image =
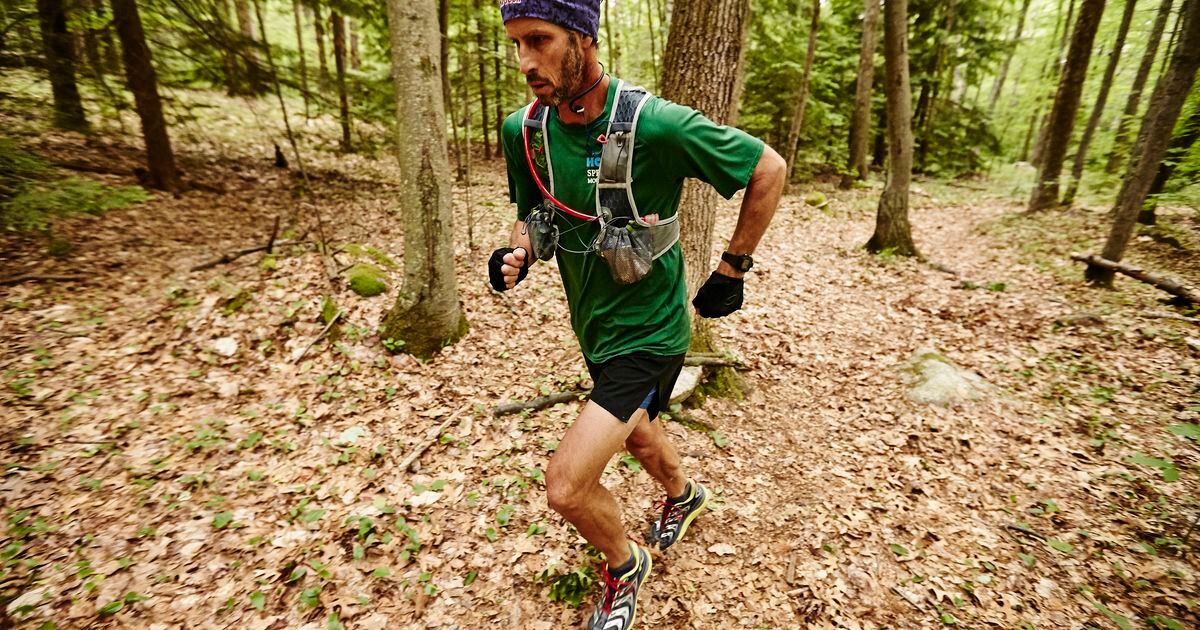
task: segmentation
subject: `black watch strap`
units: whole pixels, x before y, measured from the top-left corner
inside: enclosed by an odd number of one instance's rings
[[[726,251],[721,254],[721,259],[730,265],[736,270],[743,273],[749,271],[753,266],[753,260],[750,254],[742,255],[736,255]]]

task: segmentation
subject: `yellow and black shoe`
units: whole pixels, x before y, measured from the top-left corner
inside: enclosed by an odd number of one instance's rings
[[[631,543],[632,558],[626,567],[612,573],[606,565],[602,571],[602,575],[605,585],[601,601],[589,620],[588,630],[627,630],[633,627],[635,617],[638,591],[650,573],[652,565],[652,558],[648,550],[640,545]]]
[[[658,521],[652,524],[649,539],[652,544],[658,544],[660,549],[665,550],[683,537],[690,525],[708,505],[709,497],[707,489],[697,482],[689,480],[684,493],[679,497],[656,503],[656,507],[662,507],[662,514]]]

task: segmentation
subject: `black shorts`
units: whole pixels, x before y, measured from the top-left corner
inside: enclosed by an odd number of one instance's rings
[[[664,356],[641,353],[635,353],[615,357],[602,363],[595,363],[584,358],[594,384],[590,399],[622,421],[626,423],[640,407],[646,409],[650,420],[669,407],[670,396],[682,369],[685,355]]]

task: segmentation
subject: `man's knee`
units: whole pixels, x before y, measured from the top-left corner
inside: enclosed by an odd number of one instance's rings
[[[662,436],[660,432],[660,428],[649,422],[645,422],[637,427],[626,439],[625,444],[627,450],[636,456],[640,453],[651,453],[661,448]]]
[[[565,516],[575,513],[582,506],[586,492],[586,484],[579,482],[568,475],[552,461],[546,472],[546,480],[547,500],[550,508],[556,512]]]

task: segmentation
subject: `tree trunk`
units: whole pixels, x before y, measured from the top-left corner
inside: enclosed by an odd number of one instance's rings
[[[54,105],[54,125],[61,129],[88,132],[89,127],[76,83],[74,51],[67,27],[63,0],[37,0],[36,4],[46,65],[51,85]]]
[[[887,0],[884,7],[885,88],[887,104],[888,180],[877,207],[877,218],[874,233],[865,246],[869,252],[877,253],[886,250],[898,255],[920,256],[912,238],[908,213],[913,154],[911,90],[909,76],[907,30],[907,0]]]
[[[1065,60],[1063,55],[1068,37],[1072,27],[1075,5],[1075,0],[1069,0],[1066,18],[1058,40],[1059,51],[1049,71],[1045,76],[1051,78],[1058,76],[1060,80],[1062,72],[1058,69],[1063,66]],[[1049,127],[1050,111],[1047,111],[1037,126],[1037,136],[1033,151],[1032,163],[1036,166],[1041,166],[1045,146],[1046,134]],[[1060,33],[1056,22],[1056,34]],[[1061,12],[1061,1],[1059,7]]]
[[[849,134],[849,153],[848,168],[850,172],[843,175],[839,188],[849,189],[855,180],[865,180],[869,172],[867,157],[867,144],[870,132],[871,98],[877,42],[876,31],[879,14],[879,0],[865,0],[864,4],[865,8],[855,95],[855,101]]]
[[[989,107],[990,110],[994,110],[997,102],[1001,94],[1016,49],[1020,44],[1031,0],[1023,0],[1022,8],[1015,31],[1010,41],[1009,49],[1002,64],[998,75],[993,86]]]
[[[324,20],[321,11],[321,7],[319,3],[314,2],[311,6],[317,51],[318,61],[318,83],[323,88],[329,84],[330,80],[327,61],[326,44]]]
[[[1164,159],[1159,165],[1153,182],[1149,190],[1147,199],[1138,215],[1138,222],[1147,225],[1155,225],[1156,219],[1157,195],[1161,194],[1180,162],[1185,159],[1192,147],[1200,138],[1200,101],[1198,101],[1192,112],[1177,133],[1172,137]]]
[[[104,74],[119,74],[121,70],[118,47],[112,36],[113,28],[103,0],[91,0],[91,6],[96,16],[104,19],[105,25],[99,32],[98,37],[101,45]]]
[[[222,53],[222,57],[226,91],[228,95],[235,96],[244,93],[244,89],[241,85],[241,74],[236,48],[232,46],[226,46]],[[226,40],[231,39],[226,35],[233,32],[232,22],[230,16],[228,0],[214,0],[214,16],[219,25],[223,36]]]
[[[737,106],[735,99],[745,43],[742,38],[745,23],[749,18],[749,0],[696,0],[689,2],[677,0],[673,5],[669,32],[663,62],[662,97],[694,108],[719,124],[724,124],[732,117]],[[688,295],[693,295],[712,269],[713,239],[717,194],[711,187],[700,182],[690,180],[685,182],[679,210],[682,227],[681,241],[684,255]],[[692,350],[712,351],[713,341],[709,320],[697,317],[693,321]]]
[[[486,159],[491,153],[490,125],[487,123],[489,115],[487,82],[486,75],[486,62],[484,50],[484,40],[481,22],[479,18],[482,9],[480,0],[475,0],[474,4],[475,10],[475,47],[481,105],[481,129],[483,133],[484,147],[484,155]]]
[[[1130,128],[1138,112],[1141,96],[1155,62],[1159,45],[1171,12],[1172,0],[1162,0],[1137,73],[1121,117],[1105,169],[1106,174],[1115,174],[1122,163],[1129,139]]]
[[[1114,221],[1101,257],[1119,263],[1132,234],[1134,223],[1152,185],[1154,177],[1165,155],[1173,130],[1200,66],[1200,0],[1184,0],[1181,10],[1181,25],[1179,39],[1166,74],[1155,88],[1132,153],[1132,157],[1113,211]],[[1085,272],[1087,281],[1104,286],[1112,286],[1113,271],[1090,265]]]
[[[449,0],[439,0],[438,11],[438,17],[440,41],[439,50],[441,69],[441,86],[443,94],[443,101],[446,111],[451,111],[452,125],[456,125],[457,121],[453,120],[453,106],[451,98],[451,90],[449,76],[449,41],[448,37],[449,19]],[[456,152],[458,142],[456,137],[454,143]]]
[[[1126,0],[1122,19],[1110,57],[1104,73],[1094,107],[1079,143],[1074,158],[1070,180],[1062,200],[1062,205],[1068,206],[1073,203],[1084,168],[1087,154],[1091,140],[1103,114],[1107,99],[1130,25],[1137,0]]]
[[[306,59],[304,47],[302,16],[302,8],[299,0],[293,0],[293,8],[294,24],[298,55],[301,90],[306,120],[309,118],[309,94],[307,76]]]
[[[653,9],[650,5],[646,7],[648,31],[650,45],[652,69],[653,71],[654,85],[653,89],[657,91],[661,84],[659,78],[660,74],[656,44],[655,30],[653,22]]]
[[[1048,209],[1058,202],[1059,180],[1066,151],[1069,144],[1080,102],[1096,30],[1103,13],[1105,0],[1083,0],[1072,37],[1066,63],[1048,120],[1045,142],[1038,178],[1030,202],[1029,211],[1034,212]]]
[[[359,70],[361,66],[361,62],[359,44],[359,30],[353,26],[353,20],[346,18],[346,28],[349,35],[349,53],[350,67],[355,70]]]
[[[619,56],[620,52],[618,48],[612,32],[612,24],[609,12],[609,2],[605,2],[603,16],[606,41],[608,52],[609,64],[612,74],[620,76],[619,63]]]
[[[340,147],[342,151],[348,153],[353,151],[351,140],[351,124],[345,72],[346,68],[346,48],[343,16],[337,12],[331,10],[330,15],[334,52],[337,88],[339,100],[339,112],[342,135]]]
[[[958,0],[949,0],[943,24],[936,37],[934,61],[933,68],[923,86],[922,97],[926,96],[924,86],[930,86],[928,98],[920,115],[916,135],[915,162],[919,171],[925,172],[929,143],[930,129],[936,119],[940,96],[948,92],[952,85],[953,67],[945,69],[945,51],[952,46],[950,39],[955,33],[958,9]],[[949,69],[950,79],[944,80],[941,73]]]
[[[815,54],[816,38],[819,26],[820,12],[820,0],[813,0],[811,8],[812,13],[807,43],[806,55],[801,78],[794,100],[794,109],[784,154],[787,162],[787,170],[785,181],[790,184],[796,160],[800,133],[802,130],[812,66]]]
[[[403,181],[399,194],[400,210],[404,225],[404,280],[395,303],[382,322],[383,338],[404,342],[403,350],[423,358],[430,356],[442,347],[461,338],[469,327],[459,304],[454,264],[452,194],[446,148],[444,103],[436,82],[441,74],[435,0],[387,0],[397,111],[397,133],[396,152]]]
[[[493,158],[499,158],[503,156],[502,131],[504,116],[502,101],[503,74],[501,68],[499,38],[497,31],[498,27],[492,27],[491,32],[491,37],[493,68],[494,72],[493,77],[495,121],[495,136],[497,140],[495,144]]]
[[[245,40],[241,45],[241,57],[244,62],[246,70],[244,74],[246,92],[255,95],[262,93],[264,89],[259,62],[254,47],[256,40],[254,25],[250,17],[249,0],[234,0],[235,10],[240,32]]]
[[[121,43],[127,83],[134,96],[136,109],[140,119],[147,151],[148,180],[151,187],[172,191],[179,190],[180,182],[157,88],[157,81],[150,50],[147,45],[135,0],[111,0],[114,24]]]

